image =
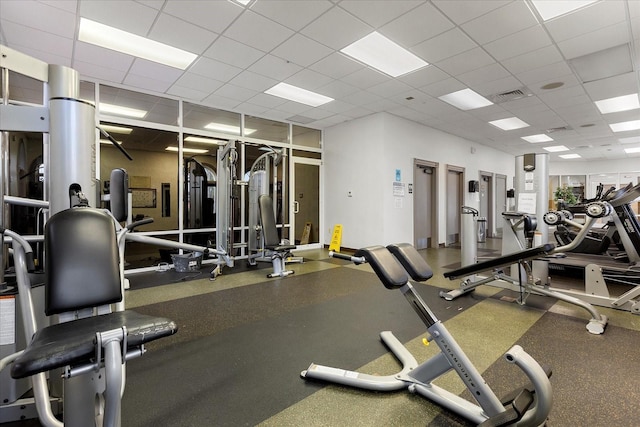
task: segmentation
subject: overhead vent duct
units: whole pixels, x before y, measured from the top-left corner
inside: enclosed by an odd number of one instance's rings
[[[511,90],[501,93],[489,95],[488,98],[490,100],[495,104],[503,103],[527,97],[532,95],[532,93],[527,87],[521,87],[516,89]]]

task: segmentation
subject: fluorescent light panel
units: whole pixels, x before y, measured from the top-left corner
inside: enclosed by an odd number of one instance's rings
[[[110,114],[129,117],[136,118],[140,119],[146,117],[147,111],[126,107],[105,103],[99,103],[99,110],[101,113]]]
[[[549,142],[554,140],[552,138],[545,134],[538,134],[534,135],[531,135],[523,137],[520,138],[532,143]]]
[[[631,148],[626,148],[624,149],[626,153],[630,154],[635,153],[640,153],[640,147],[635,147]]]
[[[530,125],[516,117],[512,117],[510,118],[502,119],[488,122],[491,124],[505,131],[523,128]]]
[[[596,105],[602,114],[605,114],[617,112],[627,111],[640,108],[640,101],[637,93],[627,95],[595,101]]]
[[[573,154],[569,154],[559,155],[560,158],[567,159],[571,159],[580,158],[582,157],[578,154],[574,153]]]
[[[238,126],[224,124],[220,123],[213,122],[208,124],[203,128],[210,130],[218,131],[238,135],[240,134],[240,127]],[[249,135],[255,132],[257,129],[244,128],[245,135]]]
[[[200,154],[206,153],[210,150],[205,149],[185,148],[182,149],[183,153],[187,153]],[[174,152],[178,152],[179,148],[176,146],[169,146],[164,150]]]
[[[546,21],[554,18],[574,11],[588,5],[596,2],[598,0],[532,0],[532,3],[544,21]]]
[[[617,140],[622,144],[637,143],[640,143],[640,136],[637,136],[635,137],[621,138]]]
[[[204,137],[195,136],[191,135],[184,138],[184,142],[201,143],[205,144],[222,145],[226,144],[226,142],[210,138]]]
[[[85,18],[81,18],[78,39],[81,41],[165,65],[184,70],[197,58],[196,54],[189,52],[143,37],[96,22]]]
[[[471,110],[494,104],[490,101],[469,88],[461,90],[438,97],[443,101],[448,103],[462,110]]]
[[[281,82],[269,89],[265,91],[265,93],[282,98],[315,107],[325,104],[334,100],[334,99],[314,92]]]
[[[133,129],[132,128],[119,126],[102,124],[101,123],[100,127],[107,132],[110,133],[124,134],[127,135],[131,133]]]
[[[622,132],[627,131],[636,130],[640,129],[640,120],[635,120],[633,121],[622,122],[611,124],[609,124],[609,126],[613,132]]]
[[[543,147],[544,150],[551,152],[556,152],[567,151],[570,149],[563,145],[559,145],[561,146],[557,146]]]
[[[411,72],[429,65],[428,63],[390,40],[379,33],[375,31],[346,47],[340,50],[345,54],[365,64],[393,77],[397,77]]]

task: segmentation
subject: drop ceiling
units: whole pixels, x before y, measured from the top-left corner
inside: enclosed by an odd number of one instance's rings
[[[543,146],[564,145],[582,157],[576,161],[631,158],[640,154],[625,154],[624,147],[640,146],[640,130],[614,133],[608,124],[640,119],[640,109],[601,115],[594,101],[640,92],[640,0],[602,0],[567,15],[543,22],[529,1],[399,0],[388,1],[346,0],[254,0],[246,8],[228,0],[150,0],[130,1],[70,0],[58,1],[0,0],[0,43],[46,62],[65,65],[78,70],[83,78],[153,94],[163,94],[208,106],[322,129],[382,111],[515,155],[542,151]],[[83,17],[195,53],[199,58],[184,71],[77,41],[79,18]],[[341,49],[375,30],[429,63],[427,67],[395,79],[342,55]],[[334,98],[332,102],[314,108],[263,93],[280,81]],[[492,105],[464,112],[438,99],[442,95],[468,88],[496,102]],[[487,122],[515,116],[531,126],[504,132]],[[554,141],[532,144],[520,138],[545,133]],[[553,152],[552,161],[560,159]]]

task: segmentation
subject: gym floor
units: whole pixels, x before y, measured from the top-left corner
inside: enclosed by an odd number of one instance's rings
[[[305,257],[305,264],[289,264],[296,274],[285,278],[267,279],[268,263],[254,269],[227,269],[214,281],[209,280],[206,265],[199,276],[193,273],[157,272],[133,276],[126,297],[127,308],[176,320],[180,329],[176,335],[150,344],[146,356],[129,362],[122,414],[123,426],[463,426],[469,424],[419,396],[407,392],[377,393],[301,379],[300,374],[311,362],[381,375],[396,373],[400,367],[379,340],[379,331],[392,330],[420,362],[437,351],[436,345],[424,346],[425,328],[400,292],[385,289],[367,264],[358,266],[328,257],[326,249],[295,253]],[[426,302],[447,327],[499,397],[526,382],[523,374],[501,356],[514,344],[519,344],[543,365],[551,365],[554,402],[548,426],[637,426],[640,419],[640,351],[640,315],[596,307],[611,320],[603,336],[586,332],[587,312],[546,297],[530,296],[525,307],[514,302],[516,292],[486,286],[450,302],[438,297],[439,290],[456,288],[459,283],[443,278],[442,273],[460,262],[460,249],[446,248],[421,251],[435,272],[428,283],[414,285]],[[451,372],[435,382],[457,394],[467,395],[462,384]],[[479,255],[498,255],[499,240],[491,239],[479,249]],[[582,287],[579,279],[572,285]]]

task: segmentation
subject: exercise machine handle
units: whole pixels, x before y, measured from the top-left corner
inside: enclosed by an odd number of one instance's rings
[[[148,217],[141,220],[133,222],[132,223],[127,225],[126,228],[130,231],[131,231],[135,228],[144,225],[149,224],[154,222],[154,218]]]
[[[362,264],[367,262],[365,258],[363,257],[357,257],[332,251],[329,252],[329,257],[336,258],[352,262],[356,264]]]

